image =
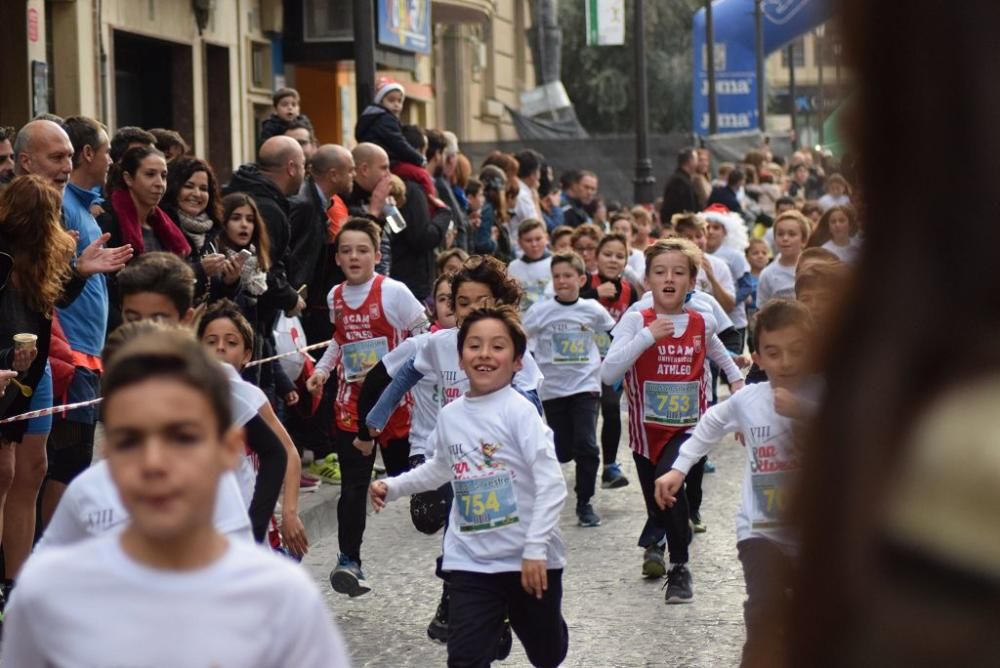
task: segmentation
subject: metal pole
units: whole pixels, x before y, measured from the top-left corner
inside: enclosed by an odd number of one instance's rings
[[[718,112],[715,79],[714,32],[714,27],[712,5],[712,0],[705,0],[706,58],[708,89],[709,121],[709,132],[711,136],[717,134],[718,128]]]
[[[764,59],[763,18],[762,4],[763,0],[755,0],[755,26],[756,48],[756,75],[758,118],[758,126],[761,132],[765,132],[766,126],[766,108],[765,95],[766,89]]]
[[[821,146],[825,145],[825,134],[824,130],[825,110],[824,87],[824,36],[820,31],[816,31],[816,48],[818,72],[818,90],[817,103],[818,131],[819,143]]]
[[[796,112],[796,87],[795,72],[794,49],[794,43],[787,46],[787,58],[789,70],[789,87],[790,109],[791,128],[793,133],[797,131]],[[799,142],[796,137],[796,144]]]
[[[634,184],[634,199],[636,204],[652,204],[655,198],[654,194],[655,180],[653,173],[652,162],[648,154],[648,105],[647,72],[644,41],[644,0],[635,0],[633,22],[635,98],[636,102],[635,116],[636,132],[636,162]]]
[[[354,59],[355,65],[357,118],[359,118],[367,105],[371,103],[374,98],[374,91],[376,72],[374,49],[374,29],[373,0],[353,0]]]

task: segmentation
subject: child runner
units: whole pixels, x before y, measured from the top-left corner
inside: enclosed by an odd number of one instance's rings
[[[771,250],[767,242],[762,239],[751,239],[746,251],[747,260],[750,267],[750,293],[747,297],[748,347],[751,353],[755,350],[755,344],[752,334],[754,327],[754,318],[758,308],[756,299],[759,285],[759,278],[761,273],[771,260]]]
[[[808,220],[800,213],[793,210],[779,215],[774,223],[775,243],[778,254],[776,260],[766,267],[760,274],[756,301],[758,308],[763,308],[771,298],[794,298],[794,282],[795,268],[809,235],[810,228]]]
[[[785,513],[799,456],[795,449],[792,420],[783,415],[782,404],[801,388],[806,375],[806,358],[812,331],[809,314],[804,307],[792,301],[776,299],[768,303],[758,315],[755,334],[760,348],[753,358],[768,375],[770,381],[754,385],[707,411],[688,440],[682,445],[671,470],[658,477],[656,484],[656,502],[662,509],[675,505],[687,471],[729,432],[741,432],[746,455],[740,508],[737,513],[737,549],[743,568],[747,599],[744,605],[746,636],[741,666],[775,665],[775,655],[785,643],[782,602],[788,595],[795,569],[795,540],[785,528]]]
[[[358,437],[359,441],[366,441],[383,429],[393,408],[407,392],[423,380],[430,381],[437,389],[438,409],[463,395],[468,389],[468,378],[462,366],[457,342],[458,330],[465,317],[475,309],[498,304],[515,305],[520,304],[521,294],[518,283],[506,275],[502,263],[490,256],[473,256],[452,279],[450,304],[454,313],[456,327],[435,331],[413,358],[396,370],[390,383],[385,365],[376,366],[365,381],[359,401],[359,420],[362,424]],[[531,401],[540,414],[542,409],[537,393],[543,377],[531,355],[525,355],[522,367],[514,377],[513,387]],[[447,636],[448,594],[445,586],[436,615],[428,628],[428,635],[434,640],[445,640]],[[442,576],[439,559],[438,574]]]
[[[550,234],[550,242],[553,253],[569,251],[573,250],[572,242],[573,236],[573,228],[566,225],[560,225],[553,229]]]
[[[706,355],[719,363],[736,392],[743,386],[738,370],[718,337],[714,320],[685,307],[686,295],[695,288],[697,272],[703,261],[698,247],[684,239],[659,240],[646,251],[647,283],[652,293],[653,306],[646,310],[625,314],[615,331],[613,342],[601,370],[602,383],[611,384],[624,377],[629,403],[629,439],[647,509],[655,528],[665,531],[671,564],[666,585],[666,603],[686,603],[692,601],[691,574],[687,567],[690,537],[689,512],[686,495],[680,495],[679,501],[669,512],[658,509],[654,497],[654,480],[671,466],[681,446],[707,407]],[[658,546],[652,531],[644,530],[640,545],[645,548],[644,573],[647,577],[662,575],[662,548]],[[659,562],[652,553],[659,552]]]
[[[245,383],[234,369],[224,366],[234,391],[256,397],[258,414],[245,425],[248,446],[258,457],[258,466],[252,497],[247,503],[255,538],[259,542],[265,539],[283,483],[282,530],[289,548],[306,544],[305,530],[298,515],[298,497],[301,463],[293,442],[262,393],[254,393],[250,383]],[[118,283],[122,301],[122,317],[127,322],[150,319],[189,327],[194,318],[193,304],[194,274],[189,265],[176,255],[162,252],[152,252],[139,257],[118,274]]]
[[[457,273],[469,256],[467,252],[458,248],[453,248],[437,254],[436,262],[437,276]]]
[[[74,479],[67,488],[51,519],[34,550],[35,554],[57,546],[68,545],[108,532],[120,533],[127,526],[129,515],[112,480],[106,459],[101,459]],[[228,470],[220,477],[213,518],[214,526],[218,532],[234,539],[253,542],[253,534],[243,494],[235,473]],[[150,320],[124,323],[110,335],[101,355],[102,360],[107,364],[125,343],[140,336],[160,332],[168,332],[179,338],[194,338],[189,330]],[[233,427],[241,428],[257,414],[257,407],[250,392],[231,391],[230,397]],[[255,389],[248,382],[247,387]]]
[[[632,282],[624,278],[628,254],[627,240],[620,234],[613,233],[601,238],[597,248],[596,271],[591,274],[589,284],[579,292],[584,298],[595,299],[607,310],[616,324],[628,308],[638,299],[638,291]],[[621,432],[621,407],[622,385],[607,384],[602,386],[601,405],[602,422],[601,441],[603,462],[602,488],[615,489],[628,485],[628,479],[622,472],[617,456]],[[609,338],[598,333],[598,346],[602,356],[606,355],[610,344]]]
[[[528,218],[521,221],[518,226],[518,243],[523,255],[508,265],[507,274],[519,282],[523,293],[520,307],[522,312],[528,311],[533,305],[546,299],[546,291],[552,280],[550,266],[552,255],[547,249],[548,237],[545,225],[541,220]]]
[[[629,211],[622,211],[614,214],[611,218],[611,231],[621,235],[625,238],[629,252],[627,266],[638,276],[643,276],[645,272],[644,259],[644,250],[648,243],[636,244],[635,239],[638,234],[638,227],[635,219]]]
[[[705,210],[704,215],[707,222],[705,244],[705,252],[724,261],[729,269],[734,285],[734,294],[735,304],[728,314],[733,322],[738,336],[731,340],[723,339],[730,351],[741,355],[745,344],[747,324],[746,300],[751,293],[751,271],[745,256],[745,251],[748,244],[746,225],[741,217],[728,211],[723,205],[715,204]]]
[[[591,505],[600,458],[596,437],[601,388],[599,376],[601,357],[595,341],[595,333],[610,331],[616,322],[606,309],[592,299],[580,299],[580,288],[589,281],[583,262],[577,254],[571,252],[553,255],[551,270],[555,297],[536,306],[525,315],[524,328],[529,338],[530,346],[545,377],[540,393],[547,422],[553,431],[557,457],[561,463],[576,461],[576,511],[580,527],[598,527],[602,521]]]
[[[102,379],[102,413],[108,469],[131,521],[124,530],[65,547],[53,548],[28,560],[8,610],[1,660],[5,666],[93,665],[230,666],[279,665],[312,666],[350,665],[345,648],[319,592],[304,571],[286,560],[220,534],[212,524],[219,479],[236,465],[243,447],[239,429],[231,427],[230,384],[220,366],[196,343],[165,334],[151,334],[127,343],[117,354]]]
[[[651,212],[642,206],[635,206],[630,210],[636,225],[636,232],[633,240],[633,244],[636,249],[644,253],[645,248],[656,241],[653,235],[653,217]]]
[[[380,229],[371,220],[357,218],[345,222],[336,239],[336,261],[345,274],[345,282],[335,287],[328,296],[335,343],[329,346],[308,382],[308,389],[314,394],[320,393],[334,367],[337,374],[334,441],[341,474],[342,488],[337,509],[340,553],[337,566],[331,574],[331,584],[335,591],[354,597],[371,591],[362,570],[360,553],[366,520],[366,490],[372,474],[375,458],[373,442],[367,441],[363,447],[356,446],[358,427],[357,402],[364,376],[389,352],[408,336],[426,331],[428,324],[424,308],[404,284],[374,273],[379,258]],[[382,458],[389,473],[394,474],[407,470],[409,453],[406,437],[410,427],[409,401],[404,397],[380,440]]]
[[[448,640],[448,664],[455,666],[488,666],[497,655],[507,616],[533,666],[559,666],[568,651],[568,630],[561,614],[562,576],[566,556],[557,521],[566,495],[565,483],[555,455],[552,435],[530,402],[510,386],[526,352],[526,338],[512,307],[478,309],[464,319],[458,338],[462,367],[468,376],[469,392],[443,408],[432,440],[435,456],[421,466],[401,476],[371,483],[370,494],[375,509],[404,495],[434,488],[450,481],[455,494],[444,549],[444,569],[450,572],[450,630]]]
[[[842,262],[851,263],[855,261],[860,251],[861,243],[855,212],[850,206],[833,206],[826,211],[810,237],[807,246],[812,247],[821,247],[834,253]]]

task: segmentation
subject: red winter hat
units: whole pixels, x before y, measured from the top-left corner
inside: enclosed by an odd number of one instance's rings
[[[405,89],[401,84],[389,77],[384,76],[378,78],[376,82],[376,90],[374,100],[374,104],[380,104],[386,95],[393,91],[398,91],[405,96]]]

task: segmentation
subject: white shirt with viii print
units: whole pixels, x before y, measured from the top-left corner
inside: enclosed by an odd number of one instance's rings
[[[790,551],[796,544],[786,530],[784,520],[793,476],[798,468],[798,460],[794,451],[793,421],[776,413],[774,406],[774,392],[769,382],[749,385],[726,400],[709,409],[700,419],[689,440],[683,444],[673,468],[685,474],[728,433],[741,432],[745,440],[746,464],[744,468],[740,508],[737,515],[737,541],[758,537],[769,539]]]
[[[565,551],[558,524],[567,488],[554,449],[552,431],[546,427],[534,406],[509,385],[487,395],[472,397],[465,395],[443,407],[436,428],[429,441],[434,447],[434,456],[418,468],[386,480],[389,501],[414,493],[434,489],[450,481],[455,493],[444,543],[443,569],[485,573],[516,572],[521,570],[523,559],[546,560],[548,569],[564,568]]]

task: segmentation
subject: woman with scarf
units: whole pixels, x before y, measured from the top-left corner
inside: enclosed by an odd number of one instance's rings
[[[164,156],[158,149],[143,146],[129,149],[121,159],[115,180],[111,185],[111,205],[100,218],[98,222],[104,232],[110,234],[109,247],[131,245],[135,257],[154,251],[170,252],[186,259],[191,255],[191,246],[182,231],[159,206],[166,189],[167,168]],[[121,323],[121,300],[114,277],[109,277],[109,332]]]
[[[182,156],[169,163],[165,193],[159,206],[181,230],[191,247],[190,261],[197,277],[196,302],[210,294],[209,290],[212,279],[221,276],[226,269],[226,257],[209,246],[208,242],[218,234],[222,224],[222,207],[219,186],[211,166],[202,159],[186,156]],[[211,294],[213,300],[221,296],[230,297],[234,296],[227,292],[220,295]]]

